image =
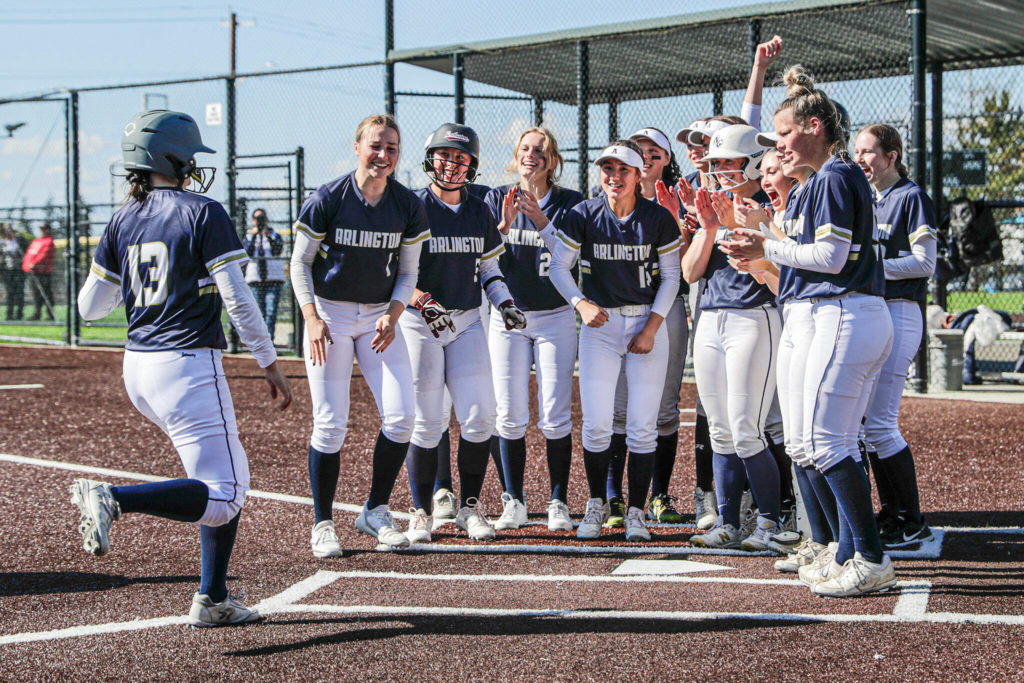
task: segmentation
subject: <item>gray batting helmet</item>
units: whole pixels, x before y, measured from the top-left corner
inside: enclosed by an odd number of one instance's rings
[[[136,115],[125,127],[121,145],[125,169],[150,171],[182,181],[196,167],[194,156],[197,152],[210,153],[216,152],[202,143],[199,127],[190,115],[180,112],[161,110],[151,110]]]
[[[435,130],[427,140],[425,146],[425,156],[423,164],[423,169],[433,180],[461,186],[471,183],[475,180],[478,166],[480,145],[478,136],[474,130],[468,126],[452,123],[447,123]],[[453,148],[467,153],[471,159],[463,182],[453,182],[436,176],[433,164],[433,151],[442,148]]]

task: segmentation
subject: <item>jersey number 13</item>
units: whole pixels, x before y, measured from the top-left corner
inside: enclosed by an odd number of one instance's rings
[[[167,282],[169,258],[167,245],[162,242],[150,242],[137,245],[131,245],[128,249],[128,261],[130,269],[131,289],[134,295],[136,306],[152,306],[162,304],[167,298]],[[142,274],[146,274],[144,283]]]

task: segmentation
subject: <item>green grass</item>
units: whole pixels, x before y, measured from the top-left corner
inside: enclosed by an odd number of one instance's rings
[[[46,324],[21,324],[17,321],[8,322],[5,316],[6,310],[0,307],[0,337],[16,337],[25,339],[67,343],[67,329],[66,324],[68,312],[66,305],[57,305],[54,310],[58,321]],[[81,327],[81,339],[83,343],[96,342],[115,342],[124,343],[127,338],[127,330],[123,308],[119,308],[97,323],[118,325],[118,327],[96,327],[83,321]],[[35,310],[31,307],[25,307],[26,316]]]

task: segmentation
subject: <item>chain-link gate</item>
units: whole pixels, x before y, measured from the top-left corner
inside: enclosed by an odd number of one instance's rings
[[[291,152],[244,154],[235,156],[237,201],[233,218],[250,260],[244,274],[277,347],[288,348],[297,355],[301,355],[301,317],[291,287],[288,267],[294,244],[293,225],[305,196],[304,175],[304,149],[300,147]],[[238,345],[233,332],[232,345]]]

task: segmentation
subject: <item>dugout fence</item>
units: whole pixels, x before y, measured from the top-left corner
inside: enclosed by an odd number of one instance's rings
[[[0,222],[33,233],[44,220],[57,224],[59,286],[54,287],[55,326],[32,326],[8,319],[0,298],[0,337],[74,344],[123,343],[125,322],[120,311],[98,324],[84,324],[71,306],[102,229],[125,195],[121,180],[111,175],[120,156],[118,127],[143,108],[175,108],[195,115],[207,143],[218,151],[209,162],[219,170],[211,195],[225,204],[243,236],[254,208],[262,207],[287,244],[280,258],[287,259],[290,224],[308,190],[354,168],[351,139],[358,120],[370,113],[392,109],[402,126],[403,154],[395,177],[412,188],[424,186],[421,141],[443,121],[462,121],[478,130],[482,144],[479,182],[491,186],[512,182],[506,170],[519,132],[536,123],[553,130],[566,159],[560,183],[587,192],[598,183],[591,160],[608,141],[649,125],[661,128],[670,136],[693,120],[716,113],[739,114],[755,45],[777,33],[784,38],[783,56],[770,69],[763,97],[762,127],[771,127],[771,114],[784,93],[773,84],[785,66],[801,62],[850,114],[854,129],[873,122],[891,123],[905,137],[912,176],[928,189],[942,213],[948,200],[962,194],[989,202],[1001,240],[1002,256],[950,281],[934,281],[932,296],[956,313],[983,303],[1008,312],[1024,328],[1024,108],[1024,40],[1004,28],[1024,21],[1021,2],[960,3],[949,0],[793,0],[500,40],[398,50],[387,32],[381,61],[64,90],[23,98],[0,99],[4,118],[45,118],[54,127],[44,154],[52,158],[43,177],[36,168],[0,157],[0,171],[31,184],[48,183],[52,200],[0,207]],[[1021,344],[1011,335],[980,355],[982,373],[990,380],[1011,367]],[[285,284],[275,337],[282,350],[298,351],[302,333]],[[402,19],[386,1],[383,22],[391,31]],[[677,145],[676,156],[683,174],[692,170]]]

